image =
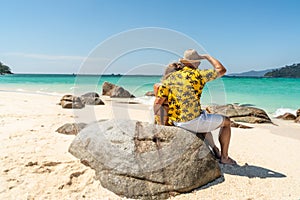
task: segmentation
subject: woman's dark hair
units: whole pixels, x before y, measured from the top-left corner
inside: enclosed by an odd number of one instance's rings
[[[182,70],[181,69],[185,66],[181,64],[183,63],[174,62],[174,63],[169,64],[168,66],[165,70],[164,75],[162,79],[163,80],[167,79],[171,74],[172,73],[176,71]]]

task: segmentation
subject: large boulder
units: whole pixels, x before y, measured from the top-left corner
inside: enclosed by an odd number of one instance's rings
[[[271,119],[270,119],[265,111],[261,109],[253,107],[241,106],[229,104],[225,105],[215,105],[209,106],[205,109],[210,113],[216,113],[221,114],[227,116],[232,120],[236,122],[256,123],[272,123]]]
[[[61,104],[62,108],[75,109],[80,109],[84,107],[85,106],[83,102],[82,102],[80,97],[78,97],[71,95],[65,95],[61,98],[60,102],[60,106]]]
[[[176,194],[188,192],[192,190],[208,183],[221,176],[221,172],[218,163],[212,155],[205,143],[194,134],[185,130],[175,127],[163,126],[151,124],[144,122],[117,119],[117,121],[113,120],[105,120],[89,125],[78,134],[69,147],[69,152],[81,160],[81,162],[95,170],[96,174],[96,179],[100,180],[102,186],[121,196],[129,198],[150,199],[164,199]]]
[[[131,98],[136,97],[130,93],[130,92],[126,90],[122,87],[108,82],[104,82],[102,86],[102,95],[106,95],[111,97],[126,98]]]
[[[84,104],[89,105],[104,105],[104,103],[100,98],[99,94],[94,92],[90,92],[88,93],[87,93],[81,96],[81,99]]]

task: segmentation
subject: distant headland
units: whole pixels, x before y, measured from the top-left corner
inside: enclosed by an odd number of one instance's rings
[[[11,71],[10,67],[9,67],[5,65],[1,62],[0,63],[0,75],[9,74],[13,74]]]
[[[278,77],[295,78],[300,78],[300,63],[296,64],[295,64],[288,66],[287,66],[277,69],[275,69],[263,75],[266,77]]]
[[[290,65],[287,65],[284,67],[274,69],[270,69],[259,71],[255,71],[253,70],[245,72],[240,73],[236,73],[230,74],[227,76],[242,77],[273,77],[292,78],[300,78],[300,63],[296,64]]]

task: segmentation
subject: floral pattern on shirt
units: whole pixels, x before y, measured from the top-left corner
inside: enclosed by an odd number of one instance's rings
[[[188,67],[184,67],[182,70],[174,72],[165,80],[163,82],[158,91],[158,97],[165,97],[168,99],[169,109],[168,115],[170,125],[173,121],[178,122],[184,122],[189,121],[199,116],[201,112],[201,107],[200,100],[203,88],[207,82],[216,79],[218,75],[217,71],[213,69],[208,69],[204,70],[194,69]]]

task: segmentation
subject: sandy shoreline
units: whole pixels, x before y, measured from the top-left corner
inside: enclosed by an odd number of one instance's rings
[[[136,120],[151,121],[150,107],[145,105],[117,103],[104,98],[106,106],[88,106],[84,109],[73,112],[73,110],[63,109],[55,103],[59,102],[60,96],[51,96],[13,92],[0,92],[1,96],[0,101],[0,134],[1,144],[0,157],[1,161],[0,178],[0,199],[122,199],[102,186],[98,181],[94,180],[94,171],[83,165],[74,157],[68,153],[68,147],[75,136],[69,135],[64,135],[54,132],[57,128],[66,123],[81,122],[89,122],[100,119],[129,117]],[[268,124],[256,125],[254,129],[232,129],[232,139],[230,151],[231,156],[238,162],[239,166],[223,168],[224,177],[217,180],[208,186],[194,190],[193,192],[177,196],[171,199],[300,199],[300,164],[299,160],[300,146],[300,125],[289,121],[272,119],[277,126]]]

